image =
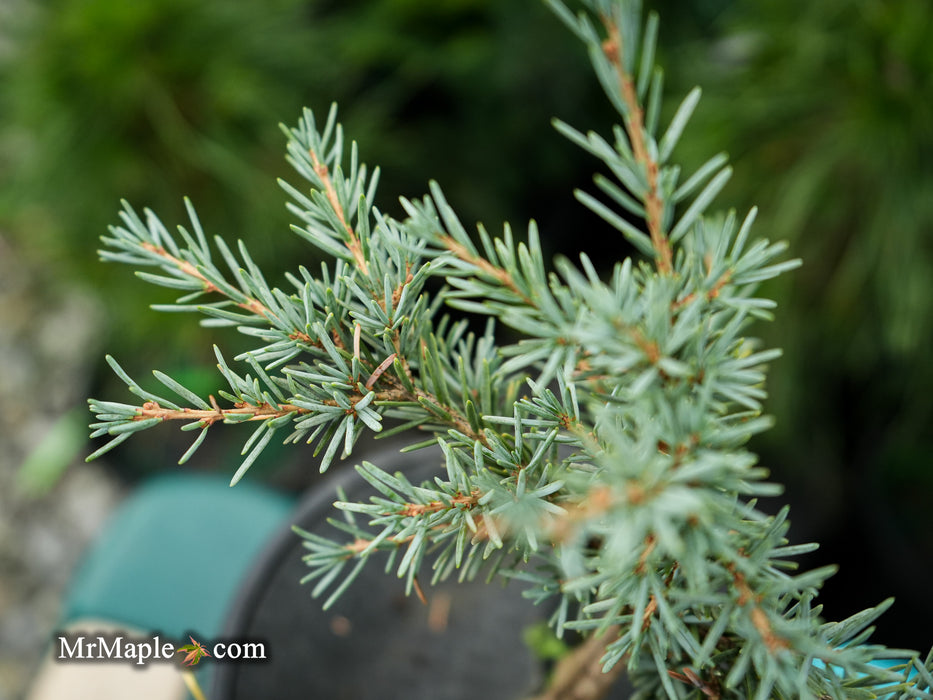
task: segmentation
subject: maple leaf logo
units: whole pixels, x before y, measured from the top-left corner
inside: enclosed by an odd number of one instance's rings
[[[191,643],[183,646],[176,650],[176,653],[188,652],[183,661],[186,666],[194,666],[205,656],[211,657],[210,655],[201,643],[197,642],[194,638],[189,635]]]

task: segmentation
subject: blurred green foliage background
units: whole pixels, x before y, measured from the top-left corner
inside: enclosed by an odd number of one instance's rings
[[[184,223],[183,195],[192,197],[207,231],[245,240],[257,261],[273,274],[314,261],[313,252],[291,233],[276,177],[290,179],[279,122],[293,124],[302,105],[321,112],[337,100],[344,126],[369,164],[382,166],[379,207],[397,214],[396,197],[421,195],[429,178],[438,179],[466,222],[538,219],[550,251],[614,260],[628,252],[619,237],[574,203],[571,190],[588,184],[595,164],[553,133],[549,121],[554,115],[582,129],[605,130],[613,121],[581,48],[539,2],[528,0],[289,0],[235,3],[218,0],[45,0],[7,0],[0,27],[0,228],[47,286],[92,292],[108,318],[99,345],[139,377],[154,366],[214,391],[211,344],[221,338],[185,317],[148,312],[145,307],[172,297],[135,280],[128,270],[96,262],[97,239],[115,219],[120,197],[155,210],[167,224]],[[886,644],[928,646],[933,603],[926,591],[933,559],[933,528],[928,512],[933,486],[933,231],[933,8],[926,0],[692,0],[652,4],[661,13],[661,53],[673,108],[688,88],[701,83],[705,94],[678,154],[690,165],[722,149],[731,153],[737,173],[722,200],[742,210],[759,203],[758,233],[788,241],[806,266],[773,286],[781,304],[776,322],[757,330],[787,353],[773,368],[769,385],[778,426],[755,445],[777,480],[788,484],[798,538],[823,542],[814,562],[841,562],[843,570],[827,587],[827,615],[835,620],[894,592],[901,600],[880,624]],[[184,449],[163,431],[157,444],[130,440],[123,455],[132,464],[173,463]],[[123,391],[100,363],[98,375],[86,380],[95,395],[120,400]],[[222,346],[236,348],[236,336],[223,333]]]

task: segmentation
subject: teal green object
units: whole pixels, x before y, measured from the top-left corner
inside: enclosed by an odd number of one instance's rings
[[[171,639],[185,639],[189,633],[208,641],[220,636],[227,611],[244,577],[273,533],[287,524],[295,500],[267,488],[245,483],[231,488],[227,477],[188,474],[158,477],[144,484],[122,504],[82,561],[65,598],[63,625],[86,617],[126,624],[147,632],[159,632]]]
[[[878,668],[889,669],[904,665],[908,662],[908,658],[882,658],[872,660],[870,664]],[[813,659],[813,665],[824,669],[827,665],[820,659]],[[919,674],[915,668],[907,674],[907,680],[912,680]],[[894,700],[895,693],[878,696],[881,700]],[[842,669],[832,665],[832,667],[836,674],[842,677],[843,673]],[[929,687],[924,691],[929,692]]]

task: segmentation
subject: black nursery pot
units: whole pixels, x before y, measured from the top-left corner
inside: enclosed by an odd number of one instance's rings
[[[483,579],[462,583],[452,580],[433,586],[422,583],[429,604],[423,605],[416,596],[405,597],[403,580],[384,570],[384,558],[376,556],[329,611],[322,611],[322,601],[310,598],[311,586],[298,583],[308,570],[302,561],[302,539],[290,529],[291,524],[321,535],[340,536],[326,519],[340,516],[333,508],[337,485],[343,488],[349,500],[366,501],[376,492],[355,470],[344,467],[313,490],[297,509],[292,522],[275,537],[241,592],[228,621],[225,637],[265,641],[267,662],[216,663],[212,697],[216,700],[253,700],[258,697],[347,700],[457,700],[474,697],[489,700],[516,700],[534,694],[542,686],[545,670],[523,642],[523,630],[545,618],[549,612],[523,598],[518,583],[503,587],[497,579],[487,585]],[[414,483],[420,483],[444,470],[439,452],[417,452],[406,455],[387,450],[366,458],[389,472],[400,470]],[[430,579],[427,563],[422,578]]]

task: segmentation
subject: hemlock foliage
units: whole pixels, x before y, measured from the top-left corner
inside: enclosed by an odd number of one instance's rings
[[[785,246],[752,237],[754,214],[708,211],[732,173],[723,155],[714,155],[694,173],[682,173],[672,157],[701,93],[690,91],[668,124],[659,123],[663,76],[653,62],[658,17],[643,22],[638,1],[588,0],[578,16],[558,0],[548,0],[556,15],[586,44],[598,79],[622,121],[609,136],[582,132],[556,121],[557,130],[601,161],[607,174],[595,177],[595,193],[577,192],[578,200],[614,226],[642,255],[618,263],[606,280],[586,256],[546,265],[533,221],[525,233],[469,234],[435,182],[422,200],[402,200],[407,219],[391,219],[374,207],[379,173],[362,165],[355,144],[347,144],[333,108],[322,123],[308,110],[288,135],[288,160],[311,187],[305,192],[283,183],[299,235],[334,259],[316,272],[299,267],[284,290],[270,286],[244,246],[209,240],[189,203],[190,225],[170,233],[154,214],[125,207],[100,256],[140,268],[140,278],[184,292],[177,302],[159,309],[200,313],[205,324],[232,326],[254,340],[256,348],[231,359],[215,349],[226,388],[205,399],[158,370],[154,374],[169,396],[142,389],[111,357],[107,360],[142,404],[92,400],[94,437],[111,437],[89,460],[150,426],[177,419],[197,437],[180,462],[189,459],[215,423],[251,423],[235,484],[272,439],[312,444],[323,472],[335,458],[349,456],[363,432],[410,437],[408,449],[438,444],[445,458],[434,481],[416,485],[367,461],[356,468],[377,492],[367,503],[343,502],[337,540],[303,532],[314,595],[333,602],[377,552],[387,552],[398,576],[420,592],[419,579],[500,575],[521,580],[532,599],[555,602],[554,629],[612,632],[603,667],[625,664],[641,697],[928,698],[933,658],[870,644],[871,622],[890,605],[890,600],[839,623],[823,623],[815,597],[832,566],[798,573],[792,558],[816,547],[787,543],[787,509],[772,517],[756,509],[755,498],[779,492],[744,444],[771,423],[762,413],[766,365],[780,355],[746,335],[753,320],[770,318],[774,302],[756,295],[757,286],[799,264],[782,258]],[[450,312],[469,311],[489,317],[482,333]],[[504,345],[497,342],[496,324],[510,327],[520,339]],[[869,662],[901,658],[901,664],[885,670]]]

